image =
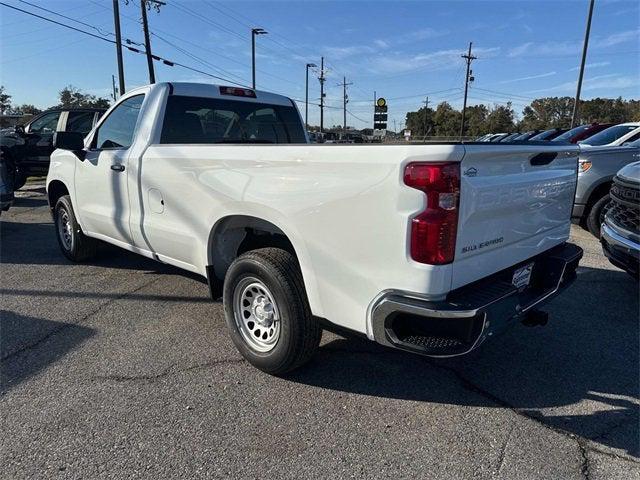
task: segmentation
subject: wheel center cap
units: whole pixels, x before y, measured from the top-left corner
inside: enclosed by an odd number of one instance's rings
[[[269,327],[273,322],[273,317],[274,313],[273,306],[264,296],[259,296],[254,300],[252,308],[254,316],[259,324],[264,327]]]

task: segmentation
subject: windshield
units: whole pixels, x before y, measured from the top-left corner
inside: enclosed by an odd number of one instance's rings
[[[546,139],[556,131],[555,129],[551,129],[551,130],[544,131],[530,138],[530,140],[534,141],[539,140],[544,140]]]
[[[630,132],[638,128],[639,125],[618,125],[607,128],[579,143],[594,146],[608,145]]]
[[[589,125],[582,125],[569,130],[553,139],[552,141],[569,141],[577,134],[589,128]]]

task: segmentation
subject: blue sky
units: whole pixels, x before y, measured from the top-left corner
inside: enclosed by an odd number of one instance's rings
[[[258,88],[285,94],[296,99],[304,99],[305,63],[320,63],[320,56],[325,55],[327,74],[327,105],[325,125],[342,124],[342,76],[354,84],[349,87],[349,124],[363,129],[370,123],[374,90],[389,101],[390,128],[402,126],[406,111],[417,109],[428,93],[432,105],[445,100],[459,108],[463,101],[464,61],[459,57],[473,40],[475,81],[470,90],[470,104],[484,103],[489,105],[512,101],[518,114],[534,97],[574,95],[588,4],[587,0],[553,1],[264,1],[168,0],[159,12],[149,11],[153,52],[161,56],[242,83],[250,84],[250,26],[264,27],[270,34],[258,38]],[[0,79],[17,104],[32,103],[43,108],[55,103],[59,89],[70,83],[90,93],[105,96],[111,93],[111,75],[117,73],[115,46],[0,6]],[[601,97],[640,98],[640,1],[596,0],[582,98]],[[91,28],[54,15],[17,0],[1,1],[113,39],[112,0],[29,0],[29,2],[97,27]],[[138,0],[130,0],[128,5],[120,1],[123,37],[142,43]],[[148,82],[145,56],[125,51],[125,76],[128,89]],[[222,83],[197,72],[156,64],[157,81],[197,81]],[[316,103],[319,96],[319,82],[310,75],[310,97]],[[319,108],[310,106],[310,123],[318,123]]]

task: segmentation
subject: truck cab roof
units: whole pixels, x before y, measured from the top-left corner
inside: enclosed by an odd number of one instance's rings
[[[292,106],[294,102],[288,97],[273,93],[260,90],[256,90],[244,87],[228,86],[213,84],[186,82],[166,82],[153,85],[151,88],[169,88],[170,94],[174,95],[210,98],[217,98],[227,100],[262,103],[285,106]]]

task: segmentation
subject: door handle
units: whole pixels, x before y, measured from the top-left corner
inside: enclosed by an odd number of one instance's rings
[[[121,164],[112,164],[110,168],[115,171],[120,172],[124,171],[125,170],[125,166]]]
[[[530,160],[530,164],[533,166],[540,166],[550,164],[557,156],[557,152],[543,152],[545,153],[540,153],[534,156]]]

